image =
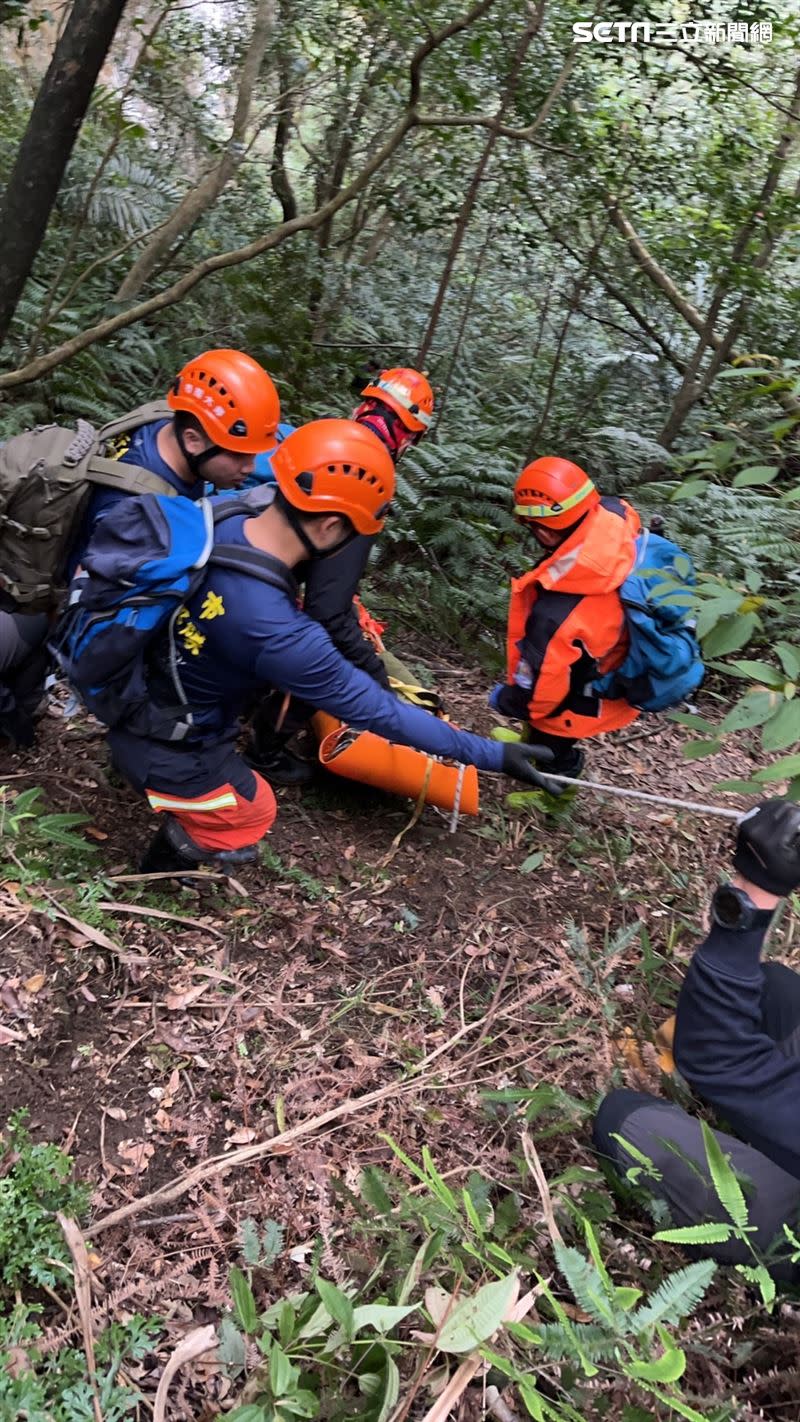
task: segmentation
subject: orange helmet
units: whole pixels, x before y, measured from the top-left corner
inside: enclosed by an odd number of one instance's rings
[[[279,445],[271,461],[278,488],[288,503],[300,513],[343,515],[349,519],[359,534],[376,534],[381,530],[395,489],[394,463],[382,441],[370,430],[352,420],[330,418],[313,421],[297,429]]]
[[[429,428],[433,420],[434,398],[432,387],[424,374],[411,368],[394,368],[381,372],[376,382],[367,385],[361,392],[362,396],[379,399],[395,411],[405,426],[414,432],[423,433]]]
[[[568,529],[600,501],[598,490],[586,472],[574,463],[557,457],[547,456],[538,459],[526,466],[517,478],[514,493],[514,513],[517,518],[544,522],[548,528]]]
[[[280,417],[280,403],[278,393],[269,374],[250,356],[237,350],[219,349],[206,352],[186,364],[177,376],[167,396],[167,402],[173,410],[188,412],[197,418],[206,434],[219,448],[245,454],[254,454],[270,450],[276,445],[275,434]]]

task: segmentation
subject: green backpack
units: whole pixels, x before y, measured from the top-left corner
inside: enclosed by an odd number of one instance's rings
[[[65,571],[74,540],[78,535],[93,486],[100,485],[135,494],[153,493],[173,495],[177,492],[166,480],[146,469],[105,456],[108,443],[149,423],[172,417],[173,411],[163,402],[150,402],[96,430],[84,419],[78,419],[74,430],[55,425],[40,426],[14,437],[0,447],[0,590],[28,612],[48,611],[58,604],[66,580]]]

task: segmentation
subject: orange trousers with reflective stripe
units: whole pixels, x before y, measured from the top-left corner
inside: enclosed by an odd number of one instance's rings
[[[225,850],[243,848],[262,839],[273,825],[277,814],[277,805],[271,786],[258,773],[253,772],[256,784],[255,794],[250,801],[230,784],[219,786],[212,793],[192,798],[173,796],[147,787],[146,796],[154,812],[173,814],[197,845],[213,850]]]
[[[155,813],[172,813],[197,845],[212,851],[239,849],[258,842],[270,829],[276,818],[277,806],[272,789],[265,779],[244,763],[232,740],[200,746],[152,741],[117,729],[109,732],[109,744],[115,766],[139,793],[145,796]]]

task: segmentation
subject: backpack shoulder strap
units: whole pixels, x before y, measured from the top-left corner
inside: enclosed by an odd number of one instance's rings
[[[209,563],[243,573],[257,579],[286,593],[293,600],[297,597],[298,585],[291,572],[284,563],[267,553],[253,548],[247,548],[237,545],[217,544],[209,557]]]
[[[88,460],[85,471],[85,476],[88,482],[134,494],[156,493],[177,496],[178,492],[167,480],[151,471],[137,465],[94,455]]]
[[[98,433],[98,438],[101,444],[119,435],[131,432],[144,425],[164,419],[172,419],[174,413],[164,400],[159,400],[146,403],[102,426]]]
[[[213,522],[215,528],[224,521],[233,516],[245,514],[250,517],[254,516],[254,506],[243,496],[235,497],[227,496],[218,500],[213,507]]]
[[[251,575],[285,592],[293,600],[298,596],[298,582],[285,564],[273,556],[259,549],[221,543],[216,544],[209,558],[209,562]],[[232,498],[219,501],[213,508],[213,520],[215,528],[231,517],[244,514],[251,518],[255,513],[254,506],[246,497]]]

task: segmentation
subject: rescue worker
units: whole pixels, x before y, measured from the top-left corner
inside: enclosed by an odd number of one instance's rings
[[[800,1138],[798,1134],[798,1101],[800,1097],[800,975],[779,962],[762,962],[762,946],[778,904],[800,886],[800,805],[774,798],[753,809],[739,824],[733,861],[735,877],[711,896],[711,929],[691,960],[678,1000],[674,1042],[675,1065],[697,1095],[723,1118],[733,1133],[713,1132],[744,1188],[751,1245],[769,1256],[769,1267],[778,1279],[800,1282],[800,1264],[787,1258],[794,1251],[782,1230],[785,1223],[796,1233],[800,1207]],[[621,1088],[610,1093],[601,1104],[594,1125],[594,1146],[621,1177],[634,1168],[637,1183],[667,1203],[673,1227],[730,1220],[714,1189],[700,1123],[675,1103],[640,1092]],[[696,1250],[727,1264],[753,1264],[753,1255],[743,1240],[727,1239]]]
[[[0,737],[10,740],[15,746],[28,747],[33,743],[35,730],[35,714],[42,700],[44,680],[49,659],[45,643],[49,627],[49,617],[43,613],[30,614],[0,609]]]
[[[194,501],[202,498],[208,481],[217,491],[240,489],[254,469],[257,456],[273,447],[280,416],[280,399],[271,377],[252,357],[238,350],[220,349],[205,352],[187,363],[177,375],[165,399],[174,416],[150,422],[119,438],[105,451],[106,457],[139,466],[155,474],[178,493]],[[73,574],[99,520],[129,494],[126,490],[97,486],[91,494],[69,565]]]
[[[275,820],[276,802],[270,785],[235,750],[240,715],[254,693],[273,687],[325,710],[358,729],[370,729],[392,741],[547,787],[534,764],[552,758],[537,746],[505,745],[465,732],[393,696],[339,653],[324,628],[299,609],[291,588],[266,585],[238,569],[211,564],[198,591],[153,651],[148,674],[148,698],[154,706],[174,705],[178,688],[183,718],[192,720],[186,739],[158,741],[131,734],[123,725],[110,731],[109,741],[115,766],[164,818],[143,863],[145,871],[187,870],[201,863],[234,864],[256,858],[256,845]],[[262,511],[243,512],[224,520],[224,541],[265,555],[288,572],[308,558],[314,563],[342,551],[359,536],[372,538],[381,531],[395,490],[394,462],[377,434],[352,420],[319,420],[298,429],[282,443],[272,459],[278,491]]]
[[[363,627],[364,609],[354,601],[376,539],[374,535],[358,535],[336,557],[308,562],[297,574],[304,583],[304,611],[326,629],[340,653],[388,690],[389,681],[384,662]],[[384,370],[361,391],[362,399],[351,419],[376,433],[396,464],[400,457],[422,439],[433,421],[434,394],[426,375],[408,367]],[[288,744],[317,708],[295,701],[286,709],[283,697],[268,698],[253,716],[251,736],[245,753],[248,763],[277,785],[306,784],[314,775],[314,765],[290,751]],[[272,454],[258,456],[254,477],[267,484],[272,478]]]
[[[624,659],[627,643],[623,608],[617,591],[634,566],[640,521],[634,509],[622,498],[601,495],[589,475],[575,463],[547,455],[528,464],[517,478],[514,494],[514,515],[519,522],[530,530],[544,555],[532,570],[512,582],[507,634],[507,678],[490,693],[489,704],[502,715],[524,722],[537,742],[554,749],[553,773],[580,776],[585,759],[578,745],[582,740],[629,725],[640,713],[623,699],[603,700],[593,689],[594,678],[616,668]]]

